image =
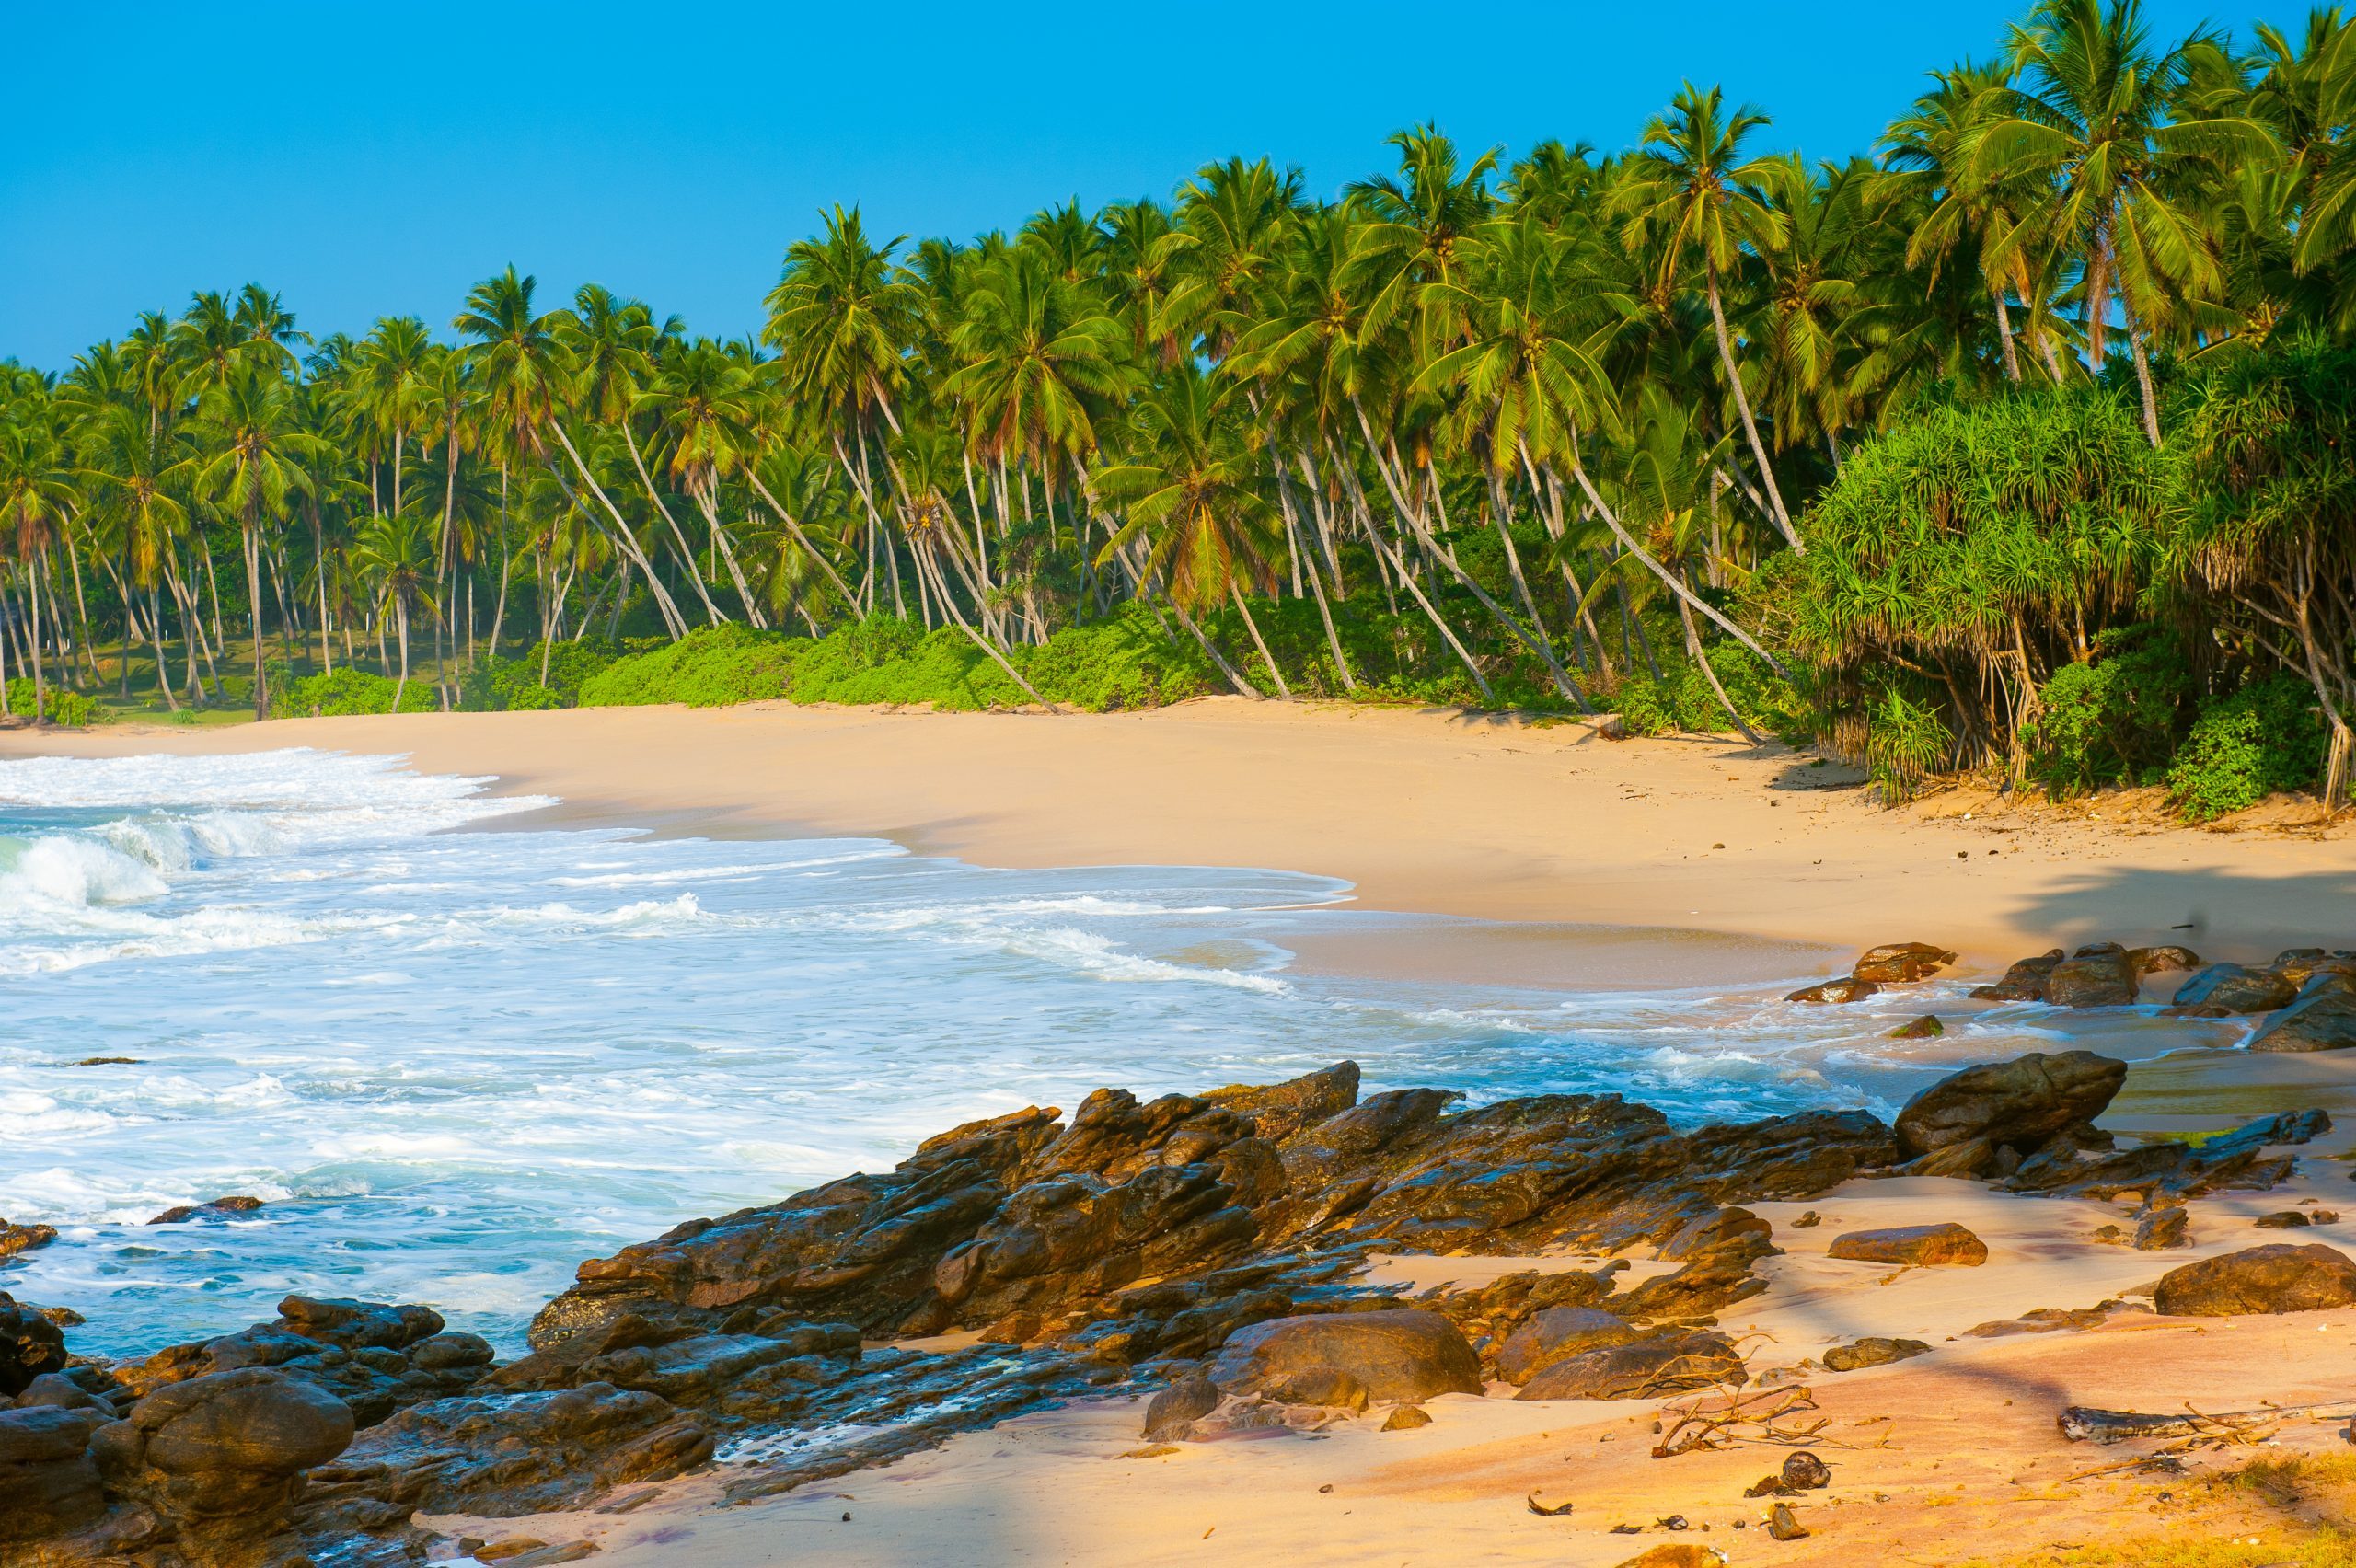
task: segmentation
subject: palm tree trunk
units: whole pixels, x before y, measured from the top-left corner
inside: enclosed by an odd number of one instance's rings
[[[629,420],[625,418],[619,423],[636,471],[650,500],[667,524],[684,559],[691,559],[692,553],[681,530],[654,488],[635,442]],[[725,618],[716,607],[699,576],[690,572],[693,584],[711,624],[717,624]],[[743,584],[740,578],[738,585],[741,593]]]
[[[35,550],[28,560],[27,582],[30,617],[30,660],[34,679],[35,699],[33,717],[38,721],[47,717],[45,663],[41,644],[40,550]]]
[[[1754,745],[1761,744],[1761,738],[1750,727],[1729,698],[1708,660],[1695,627],[1690,607],[1681,597],[1677,605],[1688,655],[1701,671],[1719,705],[1748,742]]]
[[[616,544],[634,559],[641,574],[645,577],[662,612],[670,636],[675,641],[686,634],[687,627],[676,605],[659,580],[630,529],[586,467],[559,419],[552,418],[548,421],[583,481],[612,519],[618,533]],[[570,486],[564,483],[561,473],[550,466],[550,472],[570,495]]]
[[[814,547],[791,512],[773,496],[756,472],[747,466],[746,473],[754,487],[779,514],[798,544],[822,569],[841,595],[847,607],[857,613],[858,597],[829,559]]]
[[[2142,424],[2150,445],[2156,450],[2162,445],[2162,437],[2157,419],[2154,387],[2143,334],[2131,303],[2126,304],[2126,332],[2129,339],[2139,386]]]
[[[1230,581],[1230,589],[1231,601],[1240,613],[1282,699],[1288,701],[1293,700],[1279,668],[1237,585]]]
[[[948,614],[953,617],[960,629],[1022,690],[1052,713],[1060,715],[1064,710],[1036,690],[1000,651],[980,635],[957,608],[941,575],[937,559],[932,559],[929,548],[917,550],[915,557],[921,587],[925,566],[930,565],[938,597]]]
[[[1707,603],[1692,594],[1677,576],[1671,573],[1635,541],[1600,496],[1576,454],[1571,464],[1573,475],[1600,515],[1624,548],[1633,554],[1684,603],[1699,610],[1764,661],[1779,676],[1788,679],[1790,674],[1781,663],[1744,630]]]
[[[1486,475],[1491,497],[1491,509],[1516,592],[1538,639],[1542,654],[1556,683],[1559,693],[1573,701],[1583,713],[1592,714],[1593,709],[1576,682],[1569,675],[1552,645],[1528,584],[1510,531],[1510,506],[1496,471],[1490,470]]]
[[[1254,701],[1265,700],[1265,695],[1250,685],[1212,643],[1174,596],[1167,601],[1182,624],[1195,639],[1236,692]]]
[[[266,719],[268,714],[267,681],[262,654],[261,602],[260,592],[260,542],[258,520],[249,514],[244,527],[245,554],[249,598],[251,641],[253,666],[255,717],[257,721]]]
[[[1773,506],[1772,518],[1796,555],[1806,550],[1795,530],[1782,499],[1753,417],[1746,389],[1734,356],[1718,284],[1715,265],[1708,268],[1706,291],[1720,357],[1765,490]]]
[[[2021,375],[2015,343],[2010,322],[2008,307],[2001,283],[1991,290],[2002,346],[2004,364],[2008,380],[2016,386],[2021,382]]]
[[[409,671],[409,629],[405,600],[397,592],[395,596],[399,653],[399,670],[391,711],[396,715],[399,713]],[[398,492],[398,470],[397,466],[395,485],[397,496]]]

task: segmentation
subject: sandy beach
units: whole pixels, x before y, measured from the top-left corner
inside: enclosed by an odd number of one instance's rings
[[[2078,940],[2183,941],[2221,958],[2258,958],[2342,927],[2356,901],[2356,837],[2280,832],[2221,834],[2165,825],[2097,801],[2073,813],[2014,810],[1977,790],[1892,813],[1873,801],[1858,773],[1786,750],[1703,737],[1612,741],[1586,726],[1445,711],[1255,703],[1222,698],[1137,714],[952,714],[762,703],[715,710],[651,708],[283,721],[204,731],[152,727],[0,735],[0,755],[243,752],[294,745],[404,755],[421,771],[496,777],[501,791],[559,796],[565,820],[665,824],[682,829],[875,836],[987,865],[1024,867],[1152,863],[1265,867],[1345,879],[1361,907],[1507,921],[1670,928],[1851,948],[1890,940],[1934,940],[1983,966]],[[1478,959],[1542,974],[1551,955],[1525,936],[1521,960]]]
[[[2201,1478],[2253,1457],[2230,1448],[2142,1471],[2056,1432],[2063,1405],[2239,1411],[2335,1398],[2356,1384],[2356,1309],[2200,1321],[2156,1317],[2135,1303],[2167,1267],[2270,1240],[2259,1215],[2356,1201],[2339,1161],[2356,1140],[2356,1062],[2209,1052],[2140,1066],[2101,1124],[2120,1134],[2221,1130],[2254,1114],[2322,1106],[2348,1124],[2300,1149],[2300,1175],[2274,1190],[2194,1200],[2191,1248],[2155,1256],[2093,1239],[2134,1205],[2021,1197],[1937,1177],[1853,1182],[1812,1205],[1757,1204],[1783,1253],[1761,1265],[1770,1288],[1723,1317],[1758,1372],[1784,1366],[1813,1390],[1834,1486],[1806,1500],[1808,1538],[1772,1541],[1745,1487],[1784,1457],[1772,1447],[1648,1458],[1659,1402],[1437,1398],[1428,1428],[1383,1433],[1380,1409],[1305,1439],[1141,1446],[1137,1401],[1087,1401],[967,1435],[896,1464],[744,1506],[722,1506],[710,1475],[633,1490],[581,1513],[427,1523],[512,1551],[588,1542],[612,1568],[1009,1562],[1090,1563],[1543,1562],[1607,1568],[1664,1543],[1710,1546],[1738,1564],[2121,1562],[2171,1531],[2248,1539],[2248,1563],[2345,1561],[2305,1554],[2332,1510]],[[1347,881],[1360,907],[1507,923],[1302,948],[1302,963],[1577,985],[1688,964],[1727,980],[1842,968],[1865,944],[1920,938],[1960,950],[1969,971],[2072,941],[2185,942],[2209,957],[2259,958],[2301,942],[2350,943],[2356,840],[2292,829],[2217,835],[2162,825],[2096,801],[2066,814],[1959,793],[1895,813],[1872,802],[1854,772],[1784,751],[1703,739],[1613,741],[1588,728],[1430,712],[1207,702],[1136,716],[951,715],[776,705],[285,721],[226,729],[0,734],[0,755],[227,752],[294,745],[406,756],[418,770],[496,778],[500,791],[560,796],[548,819],[707,834],[872,835],[987,865],[1193,864],[1288,869]],[[1891,1270],[1824,1255],[1842,1230],[1955,1221],[1989,1243],[1984,1268]],[[1938,1355],[1838,1377],[1800,1362],[1862,1333],[1924,1339]],[[1416,1288],[1532,1266],[1532,1259],[1418,1258],[1386,1264]],[[2346,1454],[2336,1423],[2284,1424],[2265,1456]],[[2131,1308],[2058,1333],[1995,1328],[2039,1309],[2083,1310],[2126,1297]],[[1564,939],[1572,926],[1640,928],[1619,948]],[[2356,1245],[2337,1216],[2297,1239]],[[1576,1510],[1541,1517],[1531,1497]]]

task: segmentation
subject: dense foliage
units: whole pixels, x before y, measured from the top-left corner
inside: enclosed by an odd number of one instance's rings
[[[1623,712],[1630,726],[1820,736],[1902,796],[1942,769],[1993,764],[2062,792],[2176,776],[2178,746],[2286,671],[2307,684],[2327,795],[2348,767],[2356,493],[2345,458],[2356,291],[2356,25],[2327,9],[2297,29],[2156,38],[2133,0],[2041,0],[1987,63],[1936,72],[1868,158],[1819,165],[1763,151],[1768,120],[1691,84],[1620,154],[1552,144],[1469,157],[1431,126],[1393,136],[1394,166],[1319,201],[1294,169],[1235,157],[1205,166],[1167,201],[1053,207],[973,241],[872,237],[855,209],[790,246],[757,340],[717,341],[595,284],[555,307],[513,266],[471,289],[442,337],[411,317],[316,340],[260,285],[144,317],[59,375],[0,368],[0,674],[78,692],[285,712],[789,699],[1132,708],[1210,691]]]

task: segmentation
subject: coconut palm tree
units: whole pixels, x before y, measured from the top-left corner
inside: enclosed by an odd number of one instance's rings
[[[243,544],[248,600],[255,718],[267,717],[269,700],[267,674],[261,653],[262,611],[260,568],[266,533],[283,520],[288,499],[311,483],[308,468],[333,456],[327,443],[305,427],[293,388],[264,363],[242,363],[206,394],[200,409],[199,440],[205,453],[196,471],[196,488],[237,520]]]
[[[49,554],[66,515],[80,501],[74,476],[64,466],[64,454],[46,397],[18,398],[8,418],[0,421],[0,538],[12,542],[29,607],[29,651],[35,692],[35,717],[49,712],[42,628],[41,586]],[[5,680],[0,678],[0,712],[5,712]]]
[[[349,557],[352,567],[368,589],[379,617],[389,612],[397,626],[399,664],[391,711],[398,712],[409,675],[410,622],[418,613],[439,618],[441,611],[434,595],[437,564],[436,530],[433,522],[414,512],[394,512],[374,519],[359,534]]]

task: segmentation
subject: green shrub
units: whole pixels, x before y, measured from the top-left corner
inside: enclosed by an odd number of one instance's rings
[[[2059,669],[2039,691],[2040,713],[2023,735],[2030,757],[2029,773],[2056,796],[2067,796],[2108,782],[2155,778],[2169,759],[2181,727],[2179,714],[2193,687],[2192,675],[2174,636],[2138,626],[2098,638],[2093,657]]]
[[[1043,646],[1018,651],[1014,660],[1027,679],[1049,699],[1095,712],[1168,706],[1220,688],[1218,675],[1191,639],[1174,640],[1166,634],[1147,607],[1132,604],[1106,620],[1056,631]],[[1325,673],[1338,687],[1338,676],[1332,674],[1329,656]]]
[[[1631,735],[1648,736],[1671,732],[1680,727],[1673,688],[1666,684],[1634,678],[1623,684],[1615,697],[1623,727]]]
[[[104,718],[98,701],[70,688],[50,685],[40,693],[41,717],[55,724],[70,727],[86,727]],[[36,700],[36,684],[30,676],[16,676],[7,681],[7,707],[10,713],[20,715],[32,714]]]
[[[1913,798],[1925,776],[1944,764],[1953,738],[1933,706],[1911,702],[1894,687],[1871,709],[1866,746],[1866,769],[1877,790],[1887,804],[1898,804]]]
[[[272,718],[377,715],[392,712],[398,680],[346,665],[331,673],[294,679],[277,675],[271,683]],[[406,713],[437,711],[441,705],[433,682],[412,674],[400,694],[399,711]]]
[[[2313,786],[2320,778],[2325,733],[2312,686],[2292,675],[2278,675],[2203,705],[2166,776],[2171,801],[2187,822],[2203,823],[2257,804],[2270,793]]]
[[[678,641],[620,658],[580,684],[577,699],[582,706],[629,706],[676,702],[704,708],[783,697],[796,659],[812,645],[808,640],[762,632],[733,622],[698,629]]]

